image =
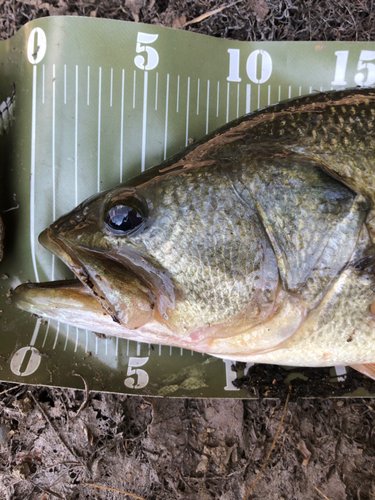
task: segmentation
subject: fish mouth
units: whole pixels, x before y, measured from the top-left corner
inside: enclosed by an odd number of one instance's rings
[[[13,296],[13,302],[20,309],[43,317],[55,319],[59,321],[86,329],[93,329],[98,332],[115,335],[125,336],[126,331],[134,330],[148,323],[153,318],[155,297],[143,284],[136,275],[117,262],[113,261],[107,256],[80,247],[71,248],[59,238],[53,234],[52,228],[48,228],[39,235],[39,242],[67,265],[75,275],[77,279],[39,283],[28,283],[18,286],[15,290]]]

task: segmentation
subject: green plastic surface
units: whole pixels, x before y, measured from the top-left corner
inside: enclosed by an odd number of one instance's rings
[[[8,290],[27,280],[44,281],[71,277],[70,272],[37,242],[38,234],[54,220],[94,193],[111,187],[168,157],[234,118],[280,100],[316,91],[375,84],[375,44],[334,42],[235,42],[156,26],[88,18],[55,17],[35,20],[24,26],[12,39],[0,42],[0,102],[5,101],[15,85],[15,118],[9,133],[0,136],[1,209],[6,210],[19,204],[19,208],[3,214],[6,229],[5,254],[0,273],[10,277],[0,283],[1,334],[0,349],[0,379],[10,381],[82,388],[82,381],[72,374],[77,371],[87,379],[90,389],[137,394],[207,397],[248,397],[246,390],[236,390],[231,381],[236,377],[230,363],[204,355],[166,346],[152,346],[115,338],[101,338],[93,333],[50,321],[44,322],[16,309],[9,303]],[[338,366],[337,373],[345,371]]]

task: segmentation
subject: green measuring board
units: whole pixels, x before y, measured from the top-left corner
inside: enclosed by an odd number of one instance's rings
[[[87,379],[90,389],[137,394],[207,397],[248,397],[246,390],[237,390],[232,383],[237,374],[231,370],[231,362],[174,347],[143,344],[113,337],[103,338],[92,332],[33,317],[14,308],[8,290],[27,280],[46,281],[72,277],[68,269],[38,243],[38,234],[56,219],[93,194],[112,187],[167,158],[232,119],[278,101],[317,91],[375,84],[375,43],[313,42],[236,42],[155,26],[92,18],[56,17],[35,20],[24,26],[12,39],[0,42],[0,104],[0,128],[11,129],[0,136],[0,170],[1,210],[18,207],[3,214],[6,231],[4,260],[0,264],[0,275],[4,274],[0,292],[0,379],[9,381],[82,388],[82,381],[72,374],[77,371]],[[345,367],[335,367],[338,375],[345,373]]]

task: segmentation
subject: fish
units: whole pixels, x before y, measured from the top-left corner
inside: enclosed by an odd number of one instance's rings
[[[57,282],[21,284],[13,293],[13,302],[21,309],[75,326],[142,342],[172,345],[236,361],[315,367],[348,365],[374,378],[375,371],[375,88],[357,88],[346,90],[316,93],[269,106],[233,121],[164,162],[112,189],[96,194],[56,221],[39,236],[40,243],[66,264],[77,279]]]

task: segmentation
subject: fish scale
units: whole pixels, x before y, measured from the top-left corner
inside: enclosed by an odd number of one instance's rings
[[[201,323],[203,315],[207,323],[222,321],[230,315],[238,314],[252,299],[256,286],[254,281],[260,272],[262,253],[259,248],[264,244],[270,248],[266,235],[251,217],[252,213],[247,206],[240,202],[233,192],[228,192],[226,177],[216,173],[214,168],[206,167],[196,175],[190,174],[177,179],[175,183],[168,182],[168,189],[158,191],[158,208],[154,215],[158,220],[158,225],[147,235],[134,239],[135,244],[145,246],[147,252],[158,260],[163,258],[164,266],[172,276],[189,301],[193,311],[188,312],[188,304],[183,304],[183,312],[179,313],[179,304],[173,316],[179,316],[184,323],[193,316]],[[178,205],[178,189],[185,188],[188,195],[181,207],[173,210],[168,210],[171,205]],[[275,288],[277,277],[276,263],[274,263],[273,279]],[[195,247],[191,249],[192,231],[195,238]],[[233,239],[242,243],[236,247],[232,246]],[[250,238],[249,234],[256,232],[256,237]],[[185,209],[187,203],[190,208],[186,213]],[[248,272],[249,263],[253,271]],[[236,289],[241,289],[242,293],[236,293]],[[173,198],[170,193],[176,193]],[[203,204],[198,200],[204,200]]]

